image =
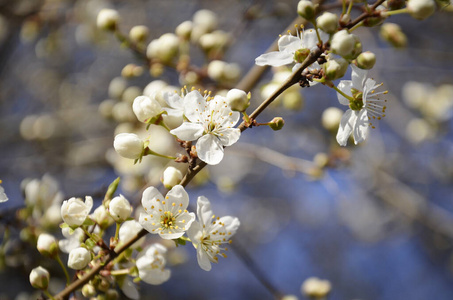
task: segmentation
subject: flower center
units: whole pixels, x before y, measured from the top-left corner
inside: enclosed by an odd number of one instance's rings
[[[301,63],[309,56],[310,52],[310,50],[306,48],[301,48],[296,51],[294,55],[294,61],[298,62],[296,63]]]
[[[161,217],[161,223],[163,228],[167,228],[173,229],[176,219],[170,211],[166,211]]]
[[[353,110],[361,110],[363,107],[363,92],[357,90],[353,88],[351,88],[352,98],[354,99],[350,99],[349,102],[349,107]]]

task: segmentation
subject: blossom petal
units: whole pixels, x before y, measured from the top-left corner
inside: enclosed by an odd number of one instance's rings
[[[220,142],[223,146],[230,146],[237,142],[240,138],[241,132],[238,128],[222,128],[218,130],[217,131]]]
[[[183,110],[184,107],[183,102],[184,104],[184,100],[181,96],[174,92],[164,92],[163,94],[163,98],[168,105],[172,108],[174,109]]]
[[[212,267],[208,255],[202,248],[200,244],[197,249],[197,260],[200,267],[202,269],[206,271],[210,271]]]
[[[222,160],[224,155],[224,151],[219,139],[215,135],[211,134],[207,134],[198,139],[196,146],[198,157],[203,161],[210,165],[214,165],[218,164]]]
[[[166,199],[168,199],[169,205],[173,205],[173,203],[176,204],[172,207],[177,207],[177,209],[180,209],[185,210],[187,207],[189,203],[189,197],[183,186],[179,185],[175,185],[166,195]]]
[[[260,66],[263,66],[268,65],[278,67],[276,66],[281,66],[289,64],[293,62],[294,61],[293,54],[292,54],[288,52],[283,52],[276,51],[267,53],[261,55],[255,59],[255,63]]]
[[[236,233],[240,225],[240,222],[238,218],[229,216],[224,216],[219,219],[219,222],[223,223],[225,228],[226,233],[228,238]]]
[[[204,129],[202,125],[197,123],[183,122],[180,126],[170,131],[171,134],[176,135],[179,139],[187,141],[193,141],[197,139],[203,135],[203,133]]]
[[[141,213],[139,217],[139,222],[142,227],[146,230],[151,233],[158,233],[157,229],[161,227],[160,226],[159,220],[152,218],[149,217],[151,216],[145,213]]]
[[[205,110],[206,102],[205,98],[201,95],[199,91],[195,90],[187,94],[184,98],[184,114],[191,123],[204,122],[202,112]]]
[[[211,223],[213,214],[211,207],[210,201],[205,197],[204,196],[200,196],[197,200],[197,213],[198,219],[203,227]]]
[[[367,78],[364,84],[363,91],[363,102],[364,106],[366,105],[368,96],[368,93],[370,93],[377,87],[376,85],[376,81],[370,78]],[[371,94],[370,97],[373,97],[373,94]]]
[[[200,223],[196,221],[194,221],[191,225],[189,229],[186,231],[189,238],[192,242],[196,249],[201,241],[201,240],[203,232],[202,231],[202,225],[200,225]]]
[[[290,35],[284,35],[279,38],[278,43],[278,48],[280,52],[286,52],[292,54],[296,51],[302,46],[301,44],[302,42],[300,38],[296,36]]]
[[[141,280],[149,284],[155,285],[159,285],[165,282],[170,278],[171,272],[169,269],[157,269],[143,270],[139,269],[139,276]]]
[[[164,198],[163,196],[156,188],[152,187],[148,187],[143,193],[141,203],[145,210],[150,212],[157,209],[155,208],[157,207],[152,207],[156,205],[156,200],[159,200],[159,204]]]
[[[342,80],[338,85],[338,89],[339,89],[345,94],[352,97],[352,91],[351,93],[352,83],[353,85],[352,81],[348,80]],[[344,105],[349,105],[349,100],[339,93],[337,93],[337,97],[340,103]]]
[[[311,29],[307,30],[305,30],[303,34],[303,43],[302,41],[303,48],[306,48],[310,50],[316,47],[317,47],[318,40],[317,37],[315,30]]]
[[[346,146],[348,139],[351,134],[353,130],[353,126],[357,120],[357,116],[353,110],[350,109],[346,111],[342,117],[338,131],[336,138],[338,143],[342,146]]]
[[[369,123],[366,109],[362,109],[357,115],[358,115],[354,125],[353,131],[353,135],[355,144],[362,142],[367,138],[369,130]]]
[[[368,71],[359,68],[353,64],[351,64],[352,71],[351,75],[352,83],[352,87],[360,91],[363,91],[364,83],[365,82]]]

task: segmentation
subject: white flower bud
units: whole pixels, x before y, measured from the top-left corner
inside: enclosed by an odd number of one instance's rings
[[[54,256],[58,254],[58,243],[55,237],[51,235],[46,233],[43,233],[39,235],[37,242],[37,248],[40,253],[47,256]]]
[[[435,1],[431,0],[408,0],[407,5],[406,5],[408,10],[412,17],[413,17],[419,20],[422,20],[427,18],[433,14],[435,10],[436,6]]]
[[[228,104],[233,111],[237,111],[242,112],[246,110],[250,104],[250,99],[248,95],[243,91],[238,89],[232,89],[227,93],[226,97]]]
[[[141,43],[145,42],[149,35],[149,28],[143,25],[139,25],[137,26],[132,27],[129,33],[129,37],[131,41],[137,43]]]
[[[61,215],[64,222],[71,227],[77,227],[83,224],[93,205],[93,199],[89,196],[85,196],[85,203],[79,198],[74,197],[64,201],[61,207]]]
[[[82,294],[83,296],[88,298],[90,297],[94,297],[96,294],[96,288],[91,284],[85,284],[82,288]]]
[[[117,11],[113,9],[102,9],[99,13],[97,17],[97,26],[99,29],[108,30],[112,30],[112,31],[116,29],[119,21],[119,15]]]
[[[162,112],[162,108],[158,101],[153,97],[141,96],[140,96],[136,98],[135,99],[133,103],[132,108],[138,120],[145,123],[150,120],[156,117]]]
[[[160,60],[165,63],[171,62],[174,57],[178,54],[179,50],[179,38],[175,34],[171,33],[164,34],[158,39],[153,40],[148,46],[147,51],[147,58],[156,58]]]
[[[101,204],[98,208],[96,208],[91,216],[91,217],[100,227],[104,229],[109,227],[109,226],[113,224],[114,221],[107,210],[104,205]]]
[[[335,58],[337,59],[332,59],[323,65],[324,70],[326,78],[326,79],[331,80],[335,80],[340,78],[343,77],[346,72],[349,65],[347,61],[343,58]]]
[[[187,40],[190,38],[193,27],[193,25],[192,21],[188,21],[185,21],[176,27],[175,31],[176,35],[183,39]]]
[[[361,51],[361,45],[360,41],[356,35],[348,33],[346,30],[342,30],[334,34],[331,41],[331,48],[332,52],[346,58],[355,58]]]
[[[121,226],[119,232],[119,239],[120,243],[126,243],[138,234],[143,228],[140,224],[140,223],[134,220],[128,220],[130,221],[125,221]],[[145,237],[140,238],[138,241],[131,245],[131,248],[135,249],[141,246],[145,240]]]
[[[321,119],[323,127],[331,131],[335,131],[337,130],[341,120],[343,114],[342,110],[336,107],[328,107],[322,114],[322,119]]]
[[[48,286],[49,282],[50,276],[49,272],[44,268],[40,266],[38,267],[33,269],[30,274],[29,277],[30,282],[33,287],[39,289],[46,290]]]
[[[333,34],[336,30],[338,26],[338,16],[335,14],[328,12],[324,12],[322,15],[317,18],[316,23],[317,21],[317,26],[323,31],[330,34]]]
[[[89,251],[85,248],[81,247],[79,247],[74,249],[69,253],[68,262],[68,267],[72,269],[79,270],[80,270],[86,267],[91,260],[91,255]]]
[[[298,14],[302,17],[308,20],[312,20],[314,18],[315,14],[315,8],[312,2],[310,1],[305,0],[301,0],[298,4],[297,9]]]
[[[206,30],[204,31],[206,32],[210,32],[216,29],[217,29],[218,23],[218,17],[215,13],[211,11],[206,9],[203,9],[196,12],[193,17],[193,21],[194,27],[201,27]]]
[[[223,61],[218,60],[214,60],[209,63],[207,71],[209,77],[214,80],[216,81],[220,81],[222,79],[227,63]]]
[[[362,52],[357,58],[357,66],[362,69],[368,69],[366,70],[373,68],[376,62],[376,55],[373,53],[369,51],[365,51],[367,52]]]
[[[144,142],[135,134],[129,133],[121,133],[116,135],[114,141],[114,146],[115,150],[120,156],[131,159],[139,159],[142,154],[144,146]]]
[[[120,196],[115,197],[110,201],[109,206],[109,210],[110,214],[115,221],[120,223],[125,221],[126,219],[130,217],[132,210],[132,208],[129,202],[124,196],[120,195]]]
[[[385,22],[381,27],[380,32],[380,37],[391,44],[392,44],[393,47],[400,48],[406,47],[407,43],[407,39],[406,35],[402,32],[401,28],[398,24]]]
[[[164,183],[165,188],[170,189],[174,186],[178,184],[179,184],[183,177],[181,171],[174,167],[170,166],[168,167],[167,167],[163,173],[162,180],[163,185]]]
[[[331,289],[331,285],[329,281],[327,280],[322,280],[315,277],[311,277],[306,280],[302,283],[301,290],[302,294],[304,294],[309,297],[317,298],[321,298],[326,297],[329,293]]]

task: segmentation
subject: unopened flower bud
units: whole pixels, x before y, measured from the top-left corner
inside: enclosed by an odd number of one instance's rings
[[[214,60],[209,63],[207,71],[209,77],[214,80],[216,81],[220,81],[223,77],[224,71],[226,67],[227,63],[223,61],[218,60]]]
[[[285,123],[283,118],[279,117],[275,117],[268,125],[272,130],[277,131],[282,129]]]
[[[119,20],[119,15],[117,11],[113,9],[102,9],[99,13],[97,17],[97,26],[99,29],[108,30],[114,31],[117,28]]]
[[[133,103],[132,108],[139,121],[146,123],[152,119],[156,117],[162,112],[162,108],[158,101],[154,97],[140,96],[135,98]]]
[[[120,223],[125,221],[126,219],[130,217],[132,210],[132,208],[129,202],[124,196],[120,195],[120,196],[115,197],[110,201],[109,206],[109,210],[110,214],[115,221]]]
[[[432,15],[435,11],[436,5],[434,0],[408,0],[406,7],[411,15],[413,17],[416,19],[421,20],[425,19]]]
[[[149,35],[149,28],[143,25],[139,25],[137,26],[132,27],[129,33],[129,37],[132,42],[137,43],[142,43],[146,41]]]
[[[310,1],[304,0],[300,0],[297,7],[297,11],[299,15],[307,20],[313,20],[313,19],[315,15],[315,8],[312,2]]]
[[[93,199],[89,196],[85,196],[85,203],[79,198],[72,197],[68,200],[64,201],[61,207],[61,215],[64,222],[72,228],[77,227],[83,224],[91,209],[93,205]]]
[[[119,295],[118,291],[117,291],[114,289],[110,289],[105,292],[106,300],[115,300],[119,299]]]
[[[304,281],[301,287],[301,292],[304,294],[309,297],[318,298],[322,298],[326,297],[329,293],[331,289],[331,285],[329,281],[327,280],[322,280],[315,277],[311,277]]]
[[[359,68],[369,70],[367,69],[372,69],[376,62],[376,55],[373,53],[369,51],[365,51],[367,52],[362,52],[357,58],[357,65]]]
[[[317,21],[317,26],[322,30],[327,33],[332,34],[337,30],[338,24],[338,16],[335,14],[328,12],[324,12],[322,15],[317,18],[316,23]]]
[[[69,268],[77,270],[80,270],[86,267],[91,260],[91,255],[89,251],[85,248],[81,247],[79,247],[70,251],[68,259],[68,263],[67,263]]]
[[[143,72],[143,67],[135,65],[136,64],[128,64],[122,69],[121,73],[122,77],[127,78],[131,78],[140,76]]]
[[[227,93],[226,97],[228,104],[233,111],[237,111],[242,112],[246,110],[250,104],[250,94],[246,94],[244,91],[237,89],[232,89]]]
[[[175,34],[171,33],[166,33],[159,38],[154,40],[148,45],[146,54],[148,58],[156,58],[164,63],[168,63],[172,61],[178,54],[179,50],[179,38]]]
[[[129,133],[121,133],[116,135],[114,141],[114,146],[115,150],[120,156],[131,159],[139,159],[142,154],[144,146],[144,142],[135,134]]]
[[[193,21],[194,27],[199,27],[203,28],[206,32],[211,32],[216,29],[217,29],[218,23],[218,17],[215,13],[211,11],[206,9],[203,9],[196,12],[193,17]]]
[[[328,61],[324,64],[323,65],[325,76],[327,80],[335,80],[340,78],[344,76],[347,70],[349,64],[348,63],[344,58],[335,58],[337,59],[332,59]]]
[[[360,41],[356,35],[348,33],[346,30],[342,30],[334,34],[331,41],[331,48],[332,52],[341,56],[345,58],[350,59],[355,58],[361,51],[361,45]]]
[[[185,21],[176,27],[175,31],[176,35],[183,39],[187,40],[190,39],[191,33],[193,28],[193,24],[192,21],[188,21],[190,20],[186,21]]]
[[[49,282],[50,276],[49,272],[44,268],[40,266],[38,267],[33,269],[30,274],[29,277],[30,282],[33,287],[39,289],[46,290],[48,286]]]
[[[92,297],[96,295],[96,291],[95,287],[91,284],[85,284],[82,288],[82,295],[87,298]]]
[[[37,248],[40,253],[44,255],[53,257],[57,255],[58,253],[58,243],[55,237],[51,235],[46,233],[43,233],[39,235],[37,242]]]
[[[402,48],[406,47],[407,43],[407,39],[406,35],[402,32],[401,27],[397,24],[393,23],[389,23],[385,22],[381,27],[380,32],[380,37],[384,40],[388,42],[393,46],[397,48]]]
[[[350,14],[343,14],[345,15],[341,15],[339,23],[342,25],[344,25],[350,22],[351,19]]]
[[[298,111],[302,109],[304,105],[304,99],[302,95],[299,91],[300,90],[286,90],[282,95],[282,104],[284,108],[290,110],[294,111]]]
[[[341,120],[343,114],[342,110],[336,107],[329,107],[322,113],[322,117],[321,119],[323,127],[331,131],[335,131],[337,130]]]
[[[163,173],[162,180],[163,185],[164,183],[165,188],[170,189],[174,186],[178,184],[179,184],[183,177],[181,171],[174,167],[170,166],[168,167],[167,167]]]
[[[100,205],[99,207],[95,209],[91,217],[100,227],[100,228],[105,229],[112,225],[114,220],[112,218],[107,210],[104,205]]]

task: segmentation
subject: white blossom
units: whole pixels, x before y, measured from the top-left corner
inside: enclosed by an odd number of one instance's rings
[[[432,15],[435,11],[436,7],[436,4],[434,0],[408,0],[407,3],[407,8],[412,17],[421,20],[425,19]]]
[[[139,222],[143,227],[145,229],[151,233],[158,234],[164,239],[176,239],[182,236],[195,219],[195,213],[189,213],[186,209],[189,203],[189,198],[187,193],[182,185],[176,185],[169,191],[165,197],[154,187],[148,187],[143,193],[141,202],[145,210],[145,213],[140,213]]]
[[[185,122],[180,126],[170,131],[180,139],[187,141],[197,141],[196,147],[198,156],[201,160],[211,165],[218,164],[222,159],[224,155],[224,147],[229,146],[237,142],[240,136],[240,130],[236,128],[231,128],[238,122],[240,115],[238,112],[233,112],[228,106],[225,98],[220,96],[210,97],[203,97],[200,92],[195,90],[187,94],[184,98],[184,113],[189,122]]]
[[[62,228],[62,234],[66,239],[59,240],[59,247],[61,251],[66,253],[70,253],[70,251],[80,246],[81,243],[85,235],[84,231],[80,228],[77,228],[73,230],[71,228],[65,227],[66,228]]]
[[[183,177],[183,175],[180,170],[172,166],[168,166],[163,173],[162,180],[162,182],[167,189],[169,189],[178,184],[179,184]]]
[[[197,258],[199,265],[204,271],[211,271],[211,263],[217,263],[218,259],[217,254],[226,257],[226,255],[220,252],[228,249],[222,245],[231,243],[230,239],[236,232],[240,224],[239,220],[230,216],[218,217],[216,218],[211,209],[211,205],[208,199],[202,196],[197,199],[197,213],[198,221],[193,222],[187,233],[197,251]]]
[[[85,196],[85,203],[79,198],[72,197],[68,200],[64,201],[61,207],[61,214],[63,221],[71,227],[77,227],[83,224],[91,209],[93,205],[93,199],[89,196]]]
[[[380,119],[385,116],[386,107],[384,104],[385,100],[379,99],[379,96],[387,93],[387,91],[375,93],[375,89],[383,84],[378,84],[372,79],[366,77],[368,72],[359,68],[351,64],[352,70],[351,80],[343,80],[338,84],[338,89],[349,97],[347,98],[337,92],[338,99],[341,104],[351,107],[344,114],[341,120],[336,139],[341,146],[345,146],[350,135],[353,135],[355,144],[364,141],[368,135],[369,126],[374,127],[370,121],[372,119]]]
[[[37,244],[37,248],[40,253],[44,255],[53,256],[55,256],[58,252],[58,244],[56,238],[52,235],[45,233],[41,233],[38,237]]]
[[[99,29],[110,30],[114,30],[116,27],[118,23],[120,18],[119,14],[116,10],[112,9],[102,9],[99,13],[97,17],[97,26]]]
[[[79,270],[80,270],[86,267],[91,260],[91,255],[89,251],[85,248],[81,247],[79,247],[70,251],[68,259],[68,267],[72,269]]]
[[[134,113],[139,121],[145,123],[150,120],[158,116],[162,112],[162,108],[158,101],[152,95],[151,97],[145,96],[139,96],[134,99],[132,107]]]
[[[49,272],[44,268],[40,266],[38,267],[33,269],[30,274],[29,277],[30,282],[33,287],[36,288],[45,290],[48,286],[50,277]]]
[[[109,206],[109,210],[110,214],[115,221],[118,222],[122,222],[129,218],[132,212],[132,208],[128,200],[122,195],[115,197],[110,201]]]
[[[0,187],[0,203],[8,201],[8,198],[5,192],[4,193],[4,188],[1,186]],[[0,183],[1,185],[1,180],[0,179]]]
[[[166,260],[164,254],[168,251],[165,247],[161,245],[156,243],[151,245],[142,252],[138,257],[136,264],[141,280],[149,284],[158,285],[163,283],[169,279],[171,274],[170,270],[165,268]]]
[[[299,68],[301,64],[309,54],[312,51],[317,48],[318,39],[315,30],[311,29],[309,30],[305,30],[300,33],[298,31],[297,36],[289,35],[284,35],[279,38],[278,43],[278,47],[279,51],[275,51],[263,54],[255,59],[255,63],[261,66],[268,65],[276,67],[296,63],[293,68],[293,71]],[[327,41],[329,39],[329,35],[320,30],[318,31],[323,42]],[[316,69],[320,68],[319,64],[316,62],[308,67],[308,69]]]
[[[138,222],[134,220],[128,220],[130,221],[125,221],[121,226],[119,230],[119,242],[123,244],[128,242],[129,240],[133,238],[143,229],[142,225]],[[135,249],[139,247],[144,243],[145,237],[142,237],[137,241],[133,244],[132,244],[130,248]]]
[[[114,220],[107,209],[106,208],[102,203],[100,206],[96,208],[92,214],[90,216],[100,227],[105,229],[106,228],[113,224]]]
[[[131,159],[139,159],[142,154],[144,146],[144,142],[135,134],[131,133],[121,133],[116,135],[114,141],[114,146],[115,150],[120,156]]]

